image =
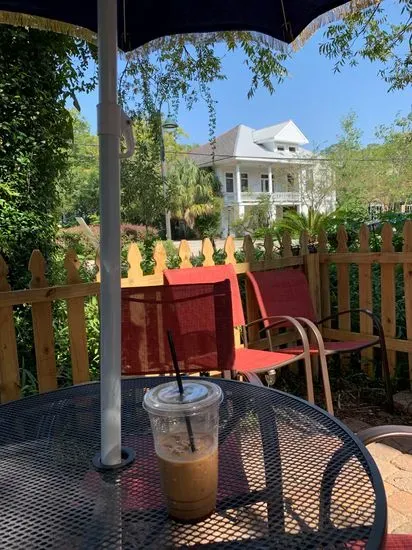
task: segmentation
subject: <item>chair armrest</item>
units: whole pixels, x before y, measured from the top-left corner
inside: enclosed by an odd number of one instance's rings
[[[352,308],[354,309],[349,309],[337,312],[322,319],[316,322],[317,325],[323,324],[325,322],[339,317],[342,315],[354,313],[363,313],[371,317],[377,327],[380,325],[380,321],[378,317],[371,311],[367,309],[357,308]]]
[[[303,345],[303,353],[310,355],[310,350],[308,338],[305,330],[301,323],[297,319],[290,316],[285,316],[281,315],[279,316],[272,316],[259,319],[245,325],[245,329],[246,328],[258,322],[265,320],[278,319],[275,323],[270,324],[268,327],[264,327],[260,332],[264,331],[268,333],[270,329],[283,324],[289,324],[293,325],[298,332]],[[271,351],[273,351],[269,332],[269,342]]]
[[[356,434],[361,441],[366,445],[375,442],[391,437],[408,437],[412,440],[412,426],[392,425],[388,425],[386,426],[377,426],[369,428],[362,430]]]

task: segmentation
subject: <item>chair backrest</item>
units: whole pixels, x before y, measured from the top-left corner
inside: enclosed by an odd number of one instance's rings
[[[311,298],[308,283],[304,273],[298,270],[292,269],[276,270],[256,272],[247,272],[247,276],[253,287],[262,317],[267,317],[279,315],[288,315],[294,317],[304,317],[312,321],[316,320],[315,312]],[[267,321],[263,323],[267,326],[271,323]]]
[[[167,336],[167,332],[171,331],[180,367],[183,372],[218,371],[232,370],[234,359],[234,342],[230,284],[229,280],[213,284],[122,288],[122,373],[127,375],[162,374],[174,372]]]
[[[228,279],[230,282],[233,319],[233,327],[245,325],[245,321],[241,299],[238,281],[233,265],[228,264],[206,267],[200,267],[180,269],[169,269],[164,271],[165,282],[174,285],[208,283],[214,283]]]

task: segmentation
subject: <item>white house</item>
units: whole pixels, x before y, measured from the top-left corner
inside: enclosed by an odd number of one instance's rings
[[[335,203],[332,181],[333,175],[327,167],[327,163],[314,158],[313,153],[303,147],[309,142],[293,120],[284,122],[257,130],[241,124],[216,138],[214,151],[209,143],[191,150],[191,159],[201,167],[213,167],[221,183],[224,200],[224,208],[222,218],[222,234],[229,234],[231,221],[244,215],[248,208],[257,203],[262,193],[270,194],[273,219],[281,217],[287,209],[294,209],[303,213],[311,206],[320,211],[329,211],[334,209]]]

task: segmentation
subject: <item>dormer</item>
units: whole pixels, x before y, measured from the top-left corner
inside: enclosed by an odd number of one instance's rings
[[[261,146],[269,151],[283,151],[296,152],[297,148],[308,143],[308,140],[292,120],[290,120],[285,122],[260,129],[253,132],[253,139],[254,143]]]

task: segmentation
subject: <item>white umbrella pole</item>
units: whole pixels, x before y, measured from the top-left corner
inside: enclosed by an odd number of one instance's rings
[[[120,264],[120,163],[119,159],[120,145],[120,108],[117,103],[117,2],[113,0],[98,0],[98,50],[99,72],[99,94],[98,117],[100,186],[100,219],[101,237],[100,248],[101,252],[100,261],[101,284],[100,305],[101,334],[100,338],[101,368],[101,463],[105,466],[115,466],[121,463],[121,353],[120,330],[121,321]]]

